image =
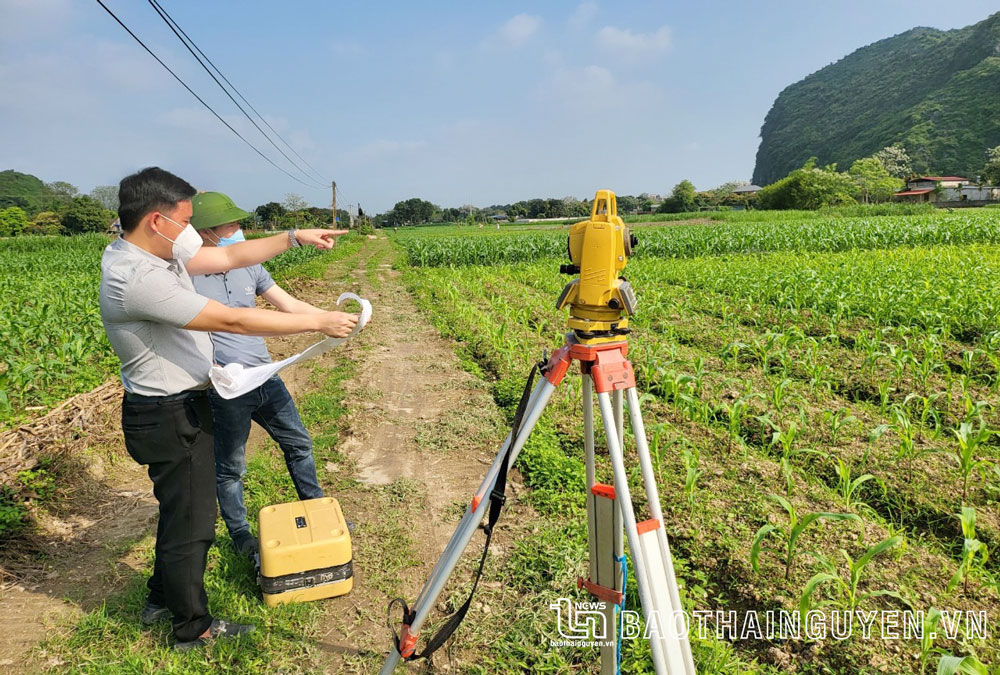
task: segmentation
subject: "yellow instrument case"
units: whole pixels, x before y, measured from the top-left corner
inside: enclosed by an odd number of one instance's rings
[[[259,511],[260,571],[259,580],[265,603],[270,606],[291,602],[302,602],[347,594],[353,588],[353,574],[350,535],[340,506],[336,499],[329,497],[268,506]]]

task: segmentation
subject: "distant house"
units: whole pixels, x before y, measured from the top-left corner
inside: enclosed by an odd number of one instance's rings
[[[965,203],[972,205],[1000,201],[1000,187],[975,185],[969,179],[956,176],[921,176],[907,182],[906,189],[895,194],[894,199],[898,201],[922,203],[923,202],[953,205]]]
[[[938,183],[943,188],[959,188],[971,182],[968,178],[953,176],[921,176],[907,182],[907,190],[918,190],[929,189],[933,190]]]
[[[732,193],[739,195],[750,195],[755,194],[761,190],[762,188],[756,185],[751,184],[749,185],[741,186],[734,189]]]

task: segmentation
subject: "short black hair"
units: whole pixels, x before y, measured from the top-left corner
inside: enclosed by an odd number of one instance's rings
[[[132,232],[143,217],[153,211],[174,209],[180,201],[191,200],[197,193],[196,189],[183,179],[158,167],[149,167],[121,179],[119,190],[119,205],[118,212],[123,232]]]

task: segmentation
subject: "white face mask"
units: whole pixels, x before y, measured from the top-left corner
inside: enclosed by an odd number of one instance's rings
[[[170,239],[158,231],[157,234],[172,243],[172,256],[183,264],[186,265],[200,249],[203,243],[201,237],[191,224],[184,226],[168,217],[160,213],[163,218],[183,229],[176,239]]]

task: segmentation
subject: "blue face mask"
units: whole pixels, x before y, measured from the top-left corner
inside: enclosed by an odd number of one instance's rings
[[[241,229],[238,229],[234,234],[228,237],[224,237],[219,239],[218,246],[222,247],[245,241],[245,238]]]

